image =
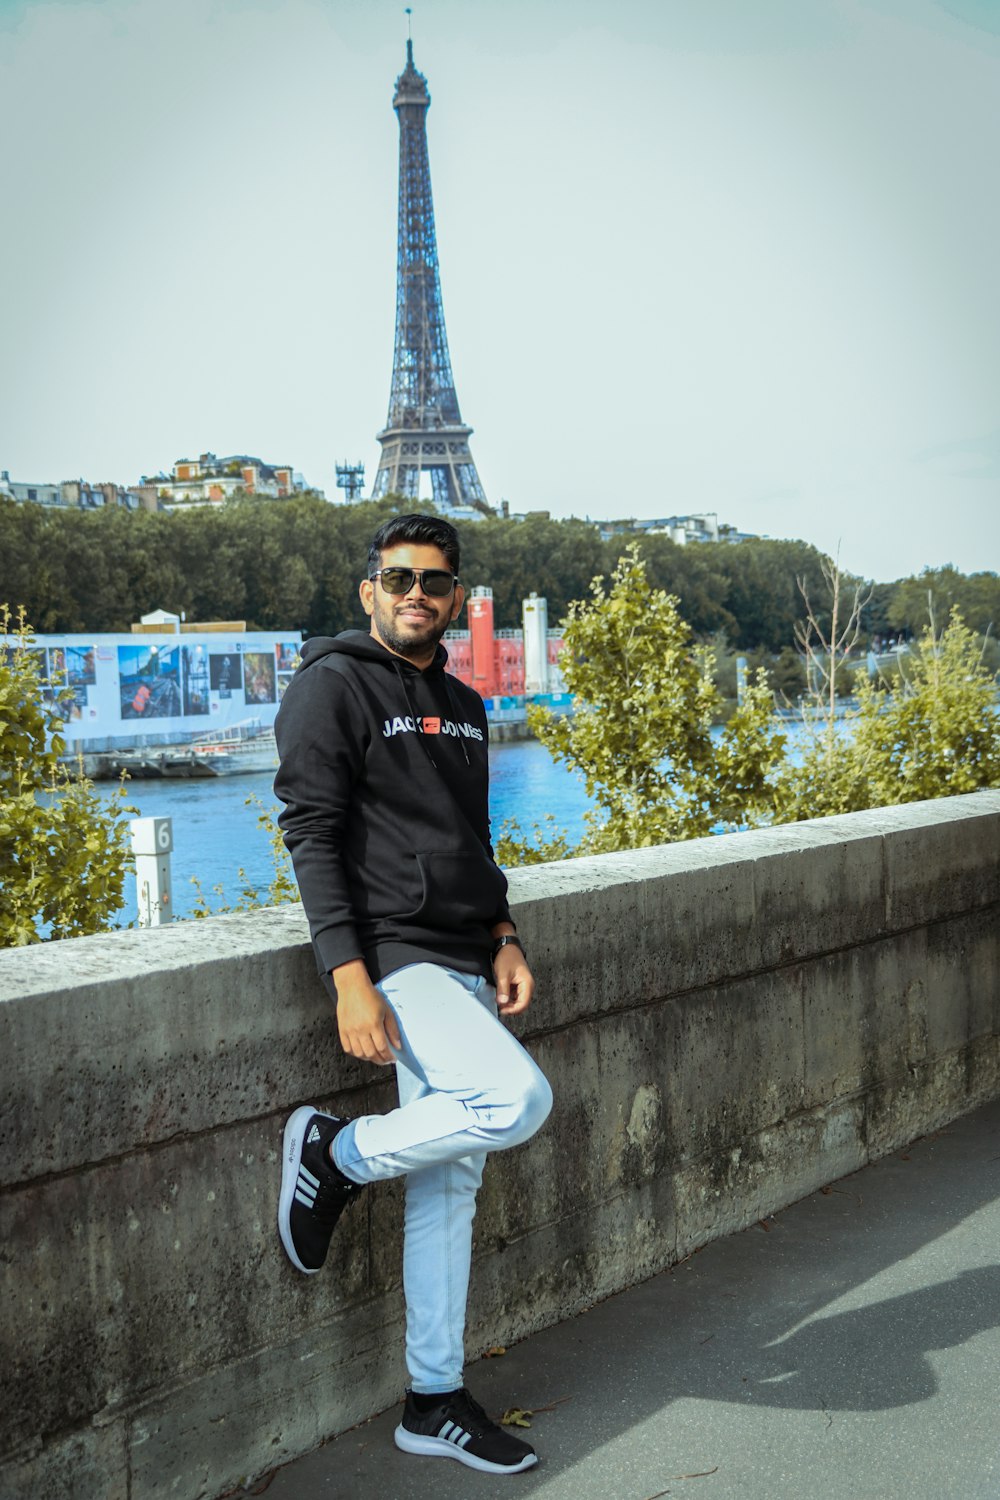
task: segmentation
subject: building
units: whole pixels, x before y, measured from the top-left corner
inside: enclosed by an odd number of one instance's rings
[[[679,546],[693,541],[730,542],[756,539],[754,534],[740,532],[728,525],[719,523],[717,513],[696,513],[653,519],[628,518],[594,521],[604,542],[616,536],[633,535],[666,534]]]
[[[237,491],[268,498],[286,499],[309,488],[302,475],[287,465],[271,465],[254,456],[239,454],[218,458],[214,453],[206,452],[194,459],[184,458],[176,460],[170,475],[143,476],[143,486],[155,488],[161,508],[169,510],[179,505],[206,505],[221,504]],[[313,490],[323,498],[322,492]]]
[[[134,746],[143,747],[186,743],[193,735],[224,730],[253,719],[265,726],[272,724],[281,698],[299,660],[301,632],[247,631],[243,621],[185,623],[175,614],[157,610],[126,633],[57,633],[36,635],[29,649],[38,662],[43,695],[52,702],[58,693],[64,724],[63,736],[69,753],[104,753]],[[0,647],[14,648],[16,640],[0,636]]]
[[[131,511],[155,508],[155,497],[147,497],[138,486],[126,487],[110,482],[91,483],[82,479],[62,481],[58,484],[12,481],[6,469],[0,472],[0,498],[6,497],[21,503],[36,503],[51,508],[95,510],[107,507],[116,507]]]

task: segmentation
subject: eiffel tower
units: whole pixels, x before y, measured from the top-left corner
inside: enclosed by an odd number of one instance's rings
[[[426,113],[431,103],[426,78],[414,67],[412,40],[407,41],[407,65],[397,80],[393,104],[400,128],[397,282],[394,358],[388,416],[385,428],[377,434],[382,450],[371,496],[374,500],[393,492],[417,500],[422,470],[430,473],[434,503],[441,509],[467,505],[492,515],[468,445],[472,429],[462,422],[452,374],[443,310],[426,133]]]

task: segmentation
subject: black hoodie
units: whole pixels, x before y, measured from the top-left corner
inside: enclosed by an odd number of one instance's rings
[[[500,922],[509,920],[505,877],[493,860],[488,819],[488,727],[481,697],[444,670],[448,653],[439,645],[431,666],[423,671],[361,631],[346,631],[334,638],[316,637],[304,643],[301,664],[285,693],[275,723],[280,762],[274,790],[285,806],[278,820],[291,855],[321,974],[362,956],[374,981],[406,964],[430,960],[490,978],[491,931]]]

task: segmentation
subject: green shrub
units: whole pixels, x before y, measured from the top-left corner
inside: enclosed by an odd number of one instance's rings
[[[22,946],[42,940],[90,934],[107,929],[124,903],[123,890],[126,870],[131,860],[130,835],[122,786],[108,805],[84,776],[71,776],[59,760],[65,749],[59,705],[67,691],[47,689],[32,644],[32,634],[21,612],[12,631],[11,610],[0,605],[0,634],[13,639],[0,656],[0,947]]]
[[[588,830],[576,853],[592,853],[650,845],[708,834],[721,823],[735,827],[770,820],[774,796],[773,775],[783,756],[784,737],[773,718],[772,696],[763,673],[748,682],[744,703],[730,716],[720,737],[711,733],[723,701],[713,679],[715,660],[711,648],[697,647],[672,595],[651,586],[637,544],[632,544],[620,559],[606,589],[603,577],[593,579],[590,600],[573,602],[564,625],[565,649],[560,661],[566,685],[577,701],[574,715],[560,718],[538,705],[528,708],[529,725],[554,757],[581,771],[596,808],[586,814]],[[565,837],[532,847],[514,826],[497,843],[500,860],[566,857]]]

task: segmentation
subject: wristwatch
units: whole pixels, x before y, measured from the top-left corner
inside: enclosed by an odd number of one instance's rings
[[[497,939],[494,944],[492,951],[491,958],[494,962],[501,949],[508,945],[516,946],[522,953],[526,957],[524,946],[518,937],[513,934],[506,934]]]

